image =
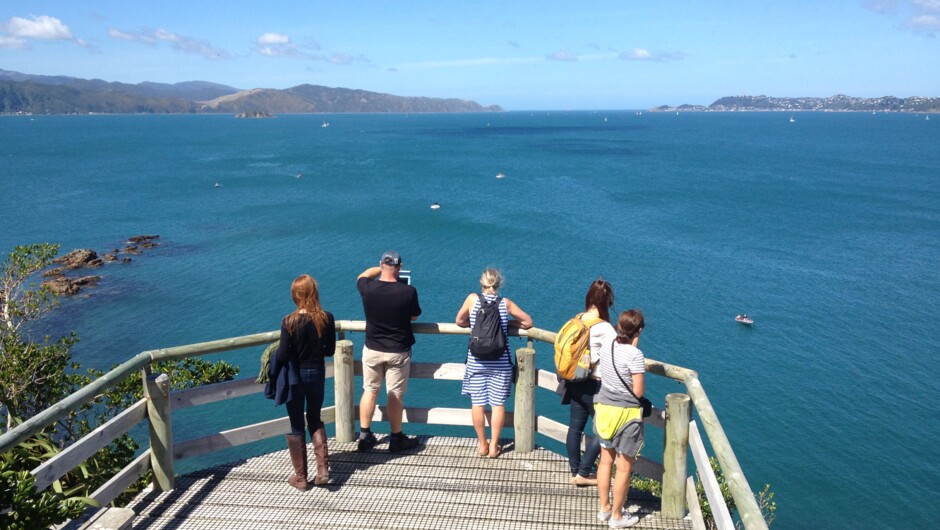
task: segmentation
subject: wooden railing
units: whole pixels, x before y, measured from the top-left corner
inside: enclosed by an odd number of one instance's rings
[[[96,397],[103,390],[138,372],[142,374],[146,397],[31,471],[39,491],[46,488],[60,477],[147,418],[149,426],[149,448],[90,496],[105,506],[149,470],[153,471],[154,488],[167,491],[175,487],[174,461],[281,435],[289,431],[288,417],[245,426],[179,442],[174,442],[172,413],[178,410],[264,391],[253,377],[171,393],[167,374],[151,374],[151,363],[266,345],[280,339],[277,331],[239,337],[143,352],[0,437],[0,455]],[[688,394],[667,394],[663,410],[657,406],[645,424],[666,431],[662,464],[640,456],[634,472],[662,482],[662,515],[681,519],[688,511],[696,528],[704,528],[696,494],[695,481],[686,468],[688,449],[692,449],[693,458],[719,529],[735,528],[711,467],[697,424],[691,420],[691,408],[695,408],[731,492],[743,525],[749,529],[767,529],[758,504],[695,371],[646,358],[646,372],[684,383]],[[534,449],[536,432],[564,444],[568,425],[536,414],[535,388],[559,392],[556,374],[536,369],[534,342],[554,343],[555,333],[534,328],[527,330],[510,330],[510,335],[528,338],[526,346],[516,350],[519,372],[516,388],[514,412],[507,412],[506,427],[514,428],[514,451],[529,452]],[[354,377],[361,374],[361,364],[353,360],[353,343],[345,338],[348,333],[363,333],[365,321],[337,321],[338,340],[334,360],[327,363],[326,376],[334,378],[335,404],[322,410],[323,422],[334,422],[337,441],[350,443],[354,438],[354,419],[359,416],[354,399]],[[404,422],[440,425],[472,426],[470,409],[406,407]],[[412,363],[410,378],[461,381],[464,373],[463,363]],[[447,323],[413,323],[415,334],[468,335],[470,330]],[[387,421],[385,407],[377,407],[373,421]]]

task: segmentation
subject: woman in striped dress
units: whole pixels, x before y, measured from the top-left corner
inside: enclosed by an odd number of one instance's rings
[[[493,458],[500,456],[499,436],[505,420],[505,403],[511,394],[513,363],[507,339],[507,345],[501,357],[491,361],[480,360],[467,352],[466,368],[462,388],[462,394],[471,396],[473,424],[479,441],[478,455]],[[531,317],[508,298],[501,298],[499,305],[500,320],[503,332],[508,337],[509,326],[527,329],[533,326]],[[456,315],[456,325],[472,328],[475,323],[477,313],[481,306],[480,296],[475,293],[470,293]],[[480,279],[483,298],[490,303],[499,296],[498,291],[502,281],[499,271],[488,267],[483,272]],[[491,438],[487,439],[485,430],[486,406],[491,408]]]

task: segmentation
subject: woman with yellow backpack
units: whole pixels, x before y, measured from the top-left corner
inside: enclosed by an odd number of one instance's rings
[[[614,292],[610,283],[600,278],[591,284],[585,297],[585,311],[570,319],[558,334],[556,342],[556,367],[560,376],[565,380],[565,391],[561,402],[570,406],[569,423],[566,445],[571,475],[570,484],[580,487],[597,486],[597,478],[592,469],[600,453],[600,446],[597,437],[591,437],[582,455],[581,449],[582,439],[588,419],[594,415],[594,397],[600,388],[600,379],[596,369],[602,346],[610,343],[616,336],[616,331],[610,323],[610,310],[614,302]],[[573,367],[560,365],[560,355],[565,358],[564,363]]]

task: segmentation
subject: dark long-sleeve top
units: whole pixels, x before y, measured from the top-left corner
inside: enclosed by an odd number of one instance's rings
[[[298,363],[299,369],[304,369],[324,367],[324,359],[334,355],[336,340],[334,316],[326,311],[327,320],[322,338],[317,330],[311,318],[305,318],[292,332],[288,331],[287,321],[290,316],[284,318],[281,324],[280,341],[277,353],[278,360],[283,363],[290,361]]]
[[[275,407],[291,399],[293,387],[301,384],[300,369],[325,367],[325,357],[334,356],[336,339],[334,316],[326,311],[327,321],[322,337],[318,332],[312,320],[306,319],[290,333],[286,325],[288,316],[282,321],[279,346],[277,352],[272,356],[269,369],[269,382],[265,392],[267,398],[275,400]]]

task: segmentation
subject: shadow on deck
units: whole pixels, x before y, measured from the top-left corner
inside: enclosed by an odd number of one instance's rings
[[[542,447],[529,454],[515,453],[509,444],[497,460],[477,456],[475,438],[422,436],[419,448],[409,453],[391,454],[387,451],[387,434],[373,450],[359,454],[354,443],[338,443],[330,439],[331,484],[301,492],[286,484],[291,465],[285,450],[207,469],[179,477],[174,491],[159,493],[146,490],[128,506],[137,514],[130,528],[143,529],[241,530],[310,528],[345,529],[399,528],[404,529],[482,529],[603,528],[607,525],[595,519],[598,507],[597,488],[575,488],[568,483],[567,459]],[[631,490],[627,509],[641,518],[635,528],[692,529],[690,520],[663,519],[659,514],[660,499],[643,492]],[[311,478],[315,469],[312,446],[308,444]]]

